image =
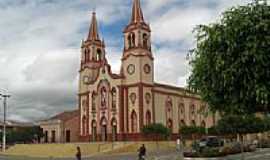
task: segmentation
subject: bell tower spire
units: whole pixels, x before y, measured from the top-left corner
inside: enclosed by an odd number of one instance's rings
[[[143,12],[142,11],[140,3],[140,0],[134,0],[133,2],[132,15],[131,19],[131,23],[139,23],[144,22]]]
[[[82,42],[81,53],[82,51],[81,62],[81,68],[83,69],[88,67],[89,68],[98,68],[107,63],[107,61],[105,55],[105,42],[100,38],[98,28],[98,24],[95,11],[94,13],[93,11],[88,35],[85,41]]]
[[[143,49],[147,51],[151,52],[151,39],[150,41],[151,35],[151,30],[149,25],[145,22],[142,9],[141,6],[140,0],[133,0],[133,4],[131,16],[131,19],[129,23],[125,28],[124,30],[125,44],[124,51],[127,51],[131,49]]]
[[[154,74],[153,70],[154,68],[153,61],[154,59],[152,54],[151,45],[151,30],[149,26],[144,19],[143,12],[141,6],[140,0],[133,0],[133,5],[131,11],[131,17],[130,21],[123,31],[124,37],[124,46],[122,60],[122,65],[121,70],[126,77],[126,83],[130,84],[143,83],[149,84],[153,85]]]
[[[100,41],[98,29],[98,26],[96,17],[96,13],[94,11],[92,14],[92,18],[90,27],[88,36],[87,40],[92,41]]]

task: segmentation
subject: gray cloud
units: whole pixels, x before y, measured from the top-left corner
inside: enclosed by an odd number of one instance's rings
[[[109,30],[108,26],[113,26],[118,23],[122,23],[127,20],[130,13],[130,2],[123,0],[93,0],[89,1],[81,0],[67,0],[63,1],[55,0],[6,0],[0,2],[0,66],[1,70],[0,75],[0,92],[7,90],[12,94],[9,104],[8,114],[10,119],[20,120],[25,121],[43,119],[62,111],[77,108],[76,104],[78,80],[79,59],[80,55],[80,42],[87,34],[90,18],[90,11],[95,9],[98,14],[99,22],[102,27]],[[155,59],[155,79],[159,82],[184,86],[189,73],[188,65],[185,58],[188,50],[194,46],[194,40],[191,32],[195,25],[202,23],[208,23],[217,20],[220,14],[224,9],[237,4],[244,4],[248,0],[222,0],[218,1],[210,0],[206,1],[196,0],[153,0],[143,0],[143,6],[145,13],[145,18],[151,25],[153,33],[153,44]],[[122,46],[118,45],[122,40],[117,37],[105,37],[107,44],[107,58],[114,72],[119,72],[122,52]]]

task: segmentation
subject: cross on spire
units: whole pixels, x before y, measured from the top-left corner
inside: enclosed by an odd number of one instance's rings
[[[92,14],[92,19],[90,28],[88,38],[89,41],[93,41],[97,40],[100,41],[98,29],[98,26],[96,17],[96,13],[94,11]]]
[[[139,23],[144,22],[143,12],[142,11],[140,3],[140,0],[135,0],[133,1],[133,5],[132,14],[131,23]]]

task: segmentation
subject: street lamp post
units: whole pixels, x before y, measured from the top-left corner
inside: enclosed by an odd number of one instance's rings
[[[0,94],[1,97],[3,97],[4,114],[4,121],[3,128],[2,143],[3,143],[2,146],[2,151],[5,152],[6,146],[6,113],[7,103],[7,99],[10,98],[10,95],[6,94]]]

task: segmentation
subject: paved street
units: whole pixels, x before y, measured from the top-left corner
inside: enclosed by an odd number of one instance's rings
[[[83,160],[137,160],[137,156],[134,154],[130,155],[118,155],[112,156],[114,155],[106,156],[98,156],[86,158],[83,158]],[[150,154],[148,159],[151,160],[181,160],[181,158],[174,152],[166,152],[160,153],[152,153]],[[264,150],[253,152],[255,153],[245,153],[245,159],[248,160],[269,160],[270,158],[270,149],[264,149]],[[0,156],[0,160],[75,160],[75,158],[64,158],[60,159],[50,158],[39,158],[19,157],[8,157]],[[237,154],[239,155],[234,155],[223,158],[209,159],[210,160],[239,160],[241,159],[241,155]],[[184,159],[187,160],[191,160],[193,159],[187,158]]]

